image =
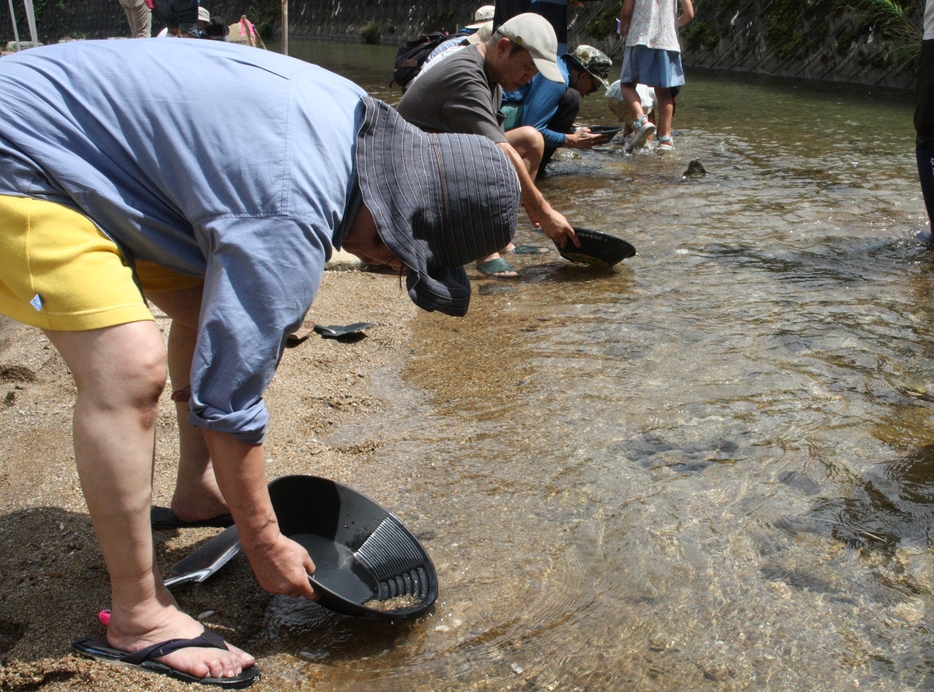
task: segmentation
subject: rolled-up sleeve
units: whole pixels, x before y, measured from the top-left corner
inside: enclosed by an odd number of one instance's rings
[[[283,351],[287,335],[301,323],[313,300],[320,282],[329,247],[330,233],[301,220],[278,216],[274,218],[238,218],[214,220],[208,228],[198,229],[197,236],[207,263],[198,337],[191,373],[190,423],[199,427],[229,434],[246,443],[259,444],[264,440],[269,419],[262,397],[271,380]]]

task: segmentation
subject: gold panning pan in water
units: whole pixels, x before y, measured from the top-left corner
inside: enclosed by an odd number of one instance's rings
[[[315,573],[310,579],[315,590],[323,596],[318,604],[338,613],[390,619],[404,619],[418,616],[427,610],[437,598],[438,584],[436,571],[427,552],[412,532],[390,513],[371,499],[337,482],[313,476],[286,476],[269,483],[269,493],[283,534],[305,547],[317,567]]]

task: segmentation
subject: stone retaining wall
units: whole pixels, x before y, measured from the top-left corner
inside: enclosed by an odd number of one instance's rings
[[[683,62],[687,65],[797,77],[902,87],[911,87],[920,39],[920,18],[924,0],[896,0],[905,7],[904,20],[886,23],[886,17],[842,9],[842,0],[695,0],[697,19],[682,31]],[[290,36],[359,40],[363,34],[381,43],[396,44],[425,32],[441,29],[454,30],[472,21],[473,4],[460,0],[359,0],[290,0]],[[35,0],[41,42],[49,43],[65,38],[100,38],[126,35],[128,29],[118,0]],[[600,47],[619,63],[624,46],[613,31],[620,0],[598,0],[570,10],[571,44],[586,43]],[[278,33],[280,4],[277,0],[207,0],[209,9],[231,23],[244,13],[258,25],[266,24],[269,31]],[[4,45],[13,38],[7,2],[0,4],[0,39]],[[14,0],[21,40],[30,40],[21,0]]]

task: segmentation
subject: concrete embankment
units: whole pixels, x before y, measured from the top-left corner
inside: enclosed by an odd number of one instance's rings
[[[775,75],[910,88],[920,41],[923,0],[896,0],[886,3],[863,3],[840,0],[697,0],[697,19],[682,31],[683,60],[686,65]],[[425,32],[442,29],[455,30],[471,21],[474,6],[461,0],[431,0],[415,3],[411,0],[365,0],[353,4],[342,0],[292,0],[289,4],[289,35],[311,37],[396,44]],[[40,41],[50,43],[66,38],[104,38],[128,33],[121,5],[114,0],[35,0]],[[568,10],[572,45],[586,43],[597,46],[619,62],[624,47],[614,28],[620,0],[596,0]],[[281,4],[278,0],[204,0],[212,13],[224,16],[229,23],[246,14],[270,36],[280,35]],[[0,39],[4,45],[13,38],[8,3],[0,5]],[[15,2],[20,38],[28,41],[29,35],[22,4]]]

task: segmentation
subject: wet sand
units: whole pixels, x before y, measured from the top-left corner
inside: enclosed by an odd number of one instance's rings
[[[0,687],[7,689],[81,690],[196,689],[171,679],[93,662],[72,653],[70,642],[89,636],[104,636],[96,613],[109,605],[108,580],[78,482],[71,442],[71,417],[76,389],[64,362],[40,331],[0,318],[0,522]],[[367,473],[379,437],[358,445],[331,446],[321,441],[330,431],[356,418],[376,412],[385,404],[371,395],[368,377],[384,368],[400,368],[409,336],[409,321],[416,311],[398,277],[354,271],[328,271],[308,318],[325,325],[375,322],[363,340],[347,343],[312,335],[285,353],[266,400],[272,420],[266,446],[269,479],[296,473],[320,475],[352,485]],[[228,640],[256,655],[260,666],[271,672],[291,668],[297,652],[268,651],[269,642],[261,637],[266,607],[271,597],[259,589],[242,554],[205,584],[179,587],[174,592],[184,610],[202,619]],[[174,486],[175,414],[166,389],[159,406],[153,502],[167,506]],[[163,573],[219,530],[189,529],[156,533],[156,553]],[[281,688],[282,678],[273,673],[252,687],[256,690]],[[156,312],[159,326],[167,333],[168,320]]]

